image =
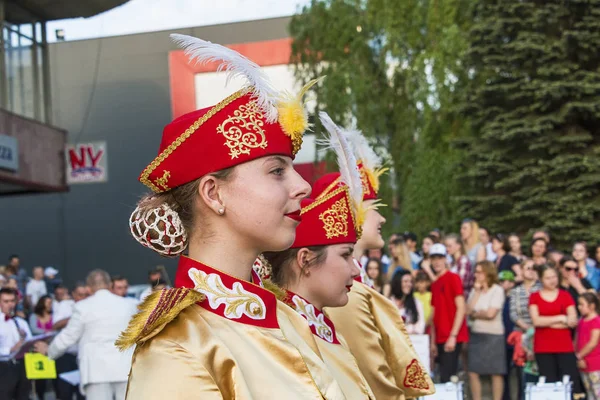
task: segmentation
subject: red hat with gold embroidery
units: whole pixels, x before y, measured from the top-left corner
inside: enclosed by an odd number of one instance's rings
[[[329,133],[328,146],[336,153],[338,165],[340,169],[336,186],[333,190],[316,199],[305,199],[302,203],[302,221],[297,228],[295,241],[292,248],[349,243],[354,243],[360,238],[364,219],[364,211],[362,207],[362,185],[355,157],[349,144],[342,134],[340,128],[331,120],[327,114],[322,112],[320,115],[321,121]]]
[[[379,185],[379,177],[388,169],[380,167],[382,164],[381,159],[374,151],[362,133],[356,129],[344,130],[344,136],[350,144],[358,162],[358,167],[362,184],[363,192],[363,201],[378,199]],[[315,198],[330,192],[340,183],[340,172],[325,174],[314,183],[312,193]]]
[[[232,76],[244,76],[248,82],[244,88],[211,107],[191,112],[172,121],[164,129],[158,155],[142,172],[139,180],[156,193],[167,191],[211,173],[262,157],[272,155],[283,155],[293,158],[301,146],[303,133],[308,127],[308,120],[302,99],[305,93],[317,80],[311,81],[295,96],[275,90],[258,65],[236,52],[225,47],[185,35],[173,34],[172,38],[185,49],[188,56],[197,62],[220,62],[219,70],[226,70]]]

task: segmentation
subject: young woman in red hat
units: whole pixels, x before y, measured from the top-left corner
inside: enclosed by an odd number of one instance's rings
[[[266,290],[259,276],[252,272],[252,265],[258,254],[265,251],[282,251],[293,244],[300,219],[300,201],[310,193],[310,186],[293,170],[292,161],[300,146],[307,121],[301,98],[306,88],[296,97],[279,93],[274,89],[256,64],[227,48],[183,35],[173,36],[197,62],[218,61],[223,69],[246,78],[249,85],[214,106],[181,116],[165,127],[158,155],[142,172],[139,180],[155,192],[141,200],[130,219],[131,232],[139,242],[163,255],[180,257],[173,289],[165,289],[152,294],[140,305],[140,310],[116,344],[123,349],[136,345],[128,387],[128,398],[137,399],[343,399],[343,392],[318,354],[318,348],[305,320]]]
[[[422,366],[405,328],[404,323],[395,305],[374,289],[363,268],[349,295],[349,303],[345,306],[326,310],[338,331],[346,339],[362,373],[373,391],[377,399],[399,400],[421,397],[436,392],[432,380]],[[385,171],[381,167],[381,161],[371,148],[361,132],[353,129],[345,132],[356,155],[363,188],[363,208],[367,210],[362,225],[362,235],[354,247],[354,258],[359,259],[368,249],[381,249],[385,243],[381,235],[381,227],[386,221],[377,210],[378,202],[379,176]],[[312,196],[318,200],[326,196],[338,187],[340,173],[323,175],[313,186]]]
[[[304,200],[302,204],[302,221],[297,230],[296,239],[289,250],[263,254],[270,267],[271,279],[286,291],[286,303],[307,320],[325,362],[341,386],[347,399],[376,399],[358,367],[343,337],[336,333],[335,326],[323,311],[324,307],[341,307],[348,303],[348,294],[352,289],[354,279],[360,275],[360,271],[353,259],[354,246],[360,234],[362,215],[362,186],[354,155],[337,127],[326,114],[322,113],[321,120],[330,133],[330,146],[335,150],[341,171],[341,184],[328,195],[316,200]]]

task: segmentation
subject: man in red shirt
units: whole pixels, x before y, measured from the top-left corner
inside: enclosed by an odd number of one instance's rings
[[[462,344],[468,342],[468,334],[465,317],[466,311],[466,304],[463,289],[463,283],[458,275],[448,270],[446,259],[447,252],[445,246],[441,244],[434,244],[430,250],[430,258],[432,267],[438,278],[431,284],[432,300],[432,318],[433,324],[431,332],[431,350],[433,358],[437,356],[440,366],[440,378],[442,383],[449,382],[451,377],[457,374],[459,357],[462,348]]]

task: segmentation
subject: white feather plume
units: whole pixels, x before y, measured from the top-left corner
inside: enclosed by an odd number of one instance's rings
[[[362,132],[353,126],[345,131],[345,137],[350,143],[358,160],[361,161],[366,168],[372,171],[378,170],[382,165],[382,160],[375,152]]]
[[[349,143],[344,136],[342,129],[334,123],[326,112],[320,112],[319,115],[321,122],[329,134],[328,140],[325,142],[328,149],[332,149],[336,155],[337,161],[341,176],[341,181],[345,183],[349,188],[350,195],[356,208],[362,204],[363,196],[363,191],[361,179],[357,164],[357,160]]]
[[[275,102],[277,101],[279,94],[273,87],[268,78],[257,64],[235,51],[224,46],[187,35],[177,34],[171,34],[170,36],[175,43],[185,50],[185,54],[198,63],[219,62],[220,64],[217,71],[227,71],[227,84],[233,77],[242,76],[247,80],[246,88],[251,91],[256,99],[258,105],[265,114],[266,121],[273,124],[277,119],[278,114]]]

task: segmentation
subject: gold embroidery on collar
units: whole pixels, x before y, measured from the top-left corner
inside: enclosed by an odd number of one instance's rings
[[[292,298],[296,311],[307,320],[310,326],[314,326],[316,331],[317,335],[330,343],[333,343],[333,332],[332,328],[328,326],[324,319],[324,314],[316,315],[316,311],[313,305],[308,303],[295,294]]]
[[[327,239],[342,236],[348,236],[348,218],[349,210],[346,198],[342,198],[334,203],[331,207],[319,215],[319,219],[323,222],[323,229],[325,230]]]
[[[215,273],[207,274],[206,272],[193,268],[189,270],[188,275],[195,285],[194,290],[198,291],[206,296],[212,309],[216,309],[221,305],[226,304],[224,314],[227,318],[234,319],[239,319],[243,315],[256,320],[261,320],[266,318],[266,306],[262,299],[257,295],[246,290],[240,282],[234,282],[231,289],[227,288],[222,281],[220,276]]]
[[[208,120],[228,105],[246,93],[243,89],[234,93],[216,105],[196,121],[189,127],[175,140],[165,149],[145,168],[140,177],[140,182],[150,188],[153,192],[158,193],[165,191],[154,184],[149,178],[150,174],[187,139],[194,133]]]
[[[160,187],[165,191],[171,190],[168,186],[168,180],[171,176],[170,171],[164,169],[163,176],[155,179],[155,182],[156,186]]]
[[[240,105],[237,110],[220,124],[217,128],[217,132],[223,135],[226,140],[225,144],[230,150],[230,155],[232,159],[236,158],[242,154],[249,155],[251,150],[257,148],[265,149],[267,146],[267,142],[264,129],[262,128],[264,124],[263,115],[255,99],[245,104]]]

